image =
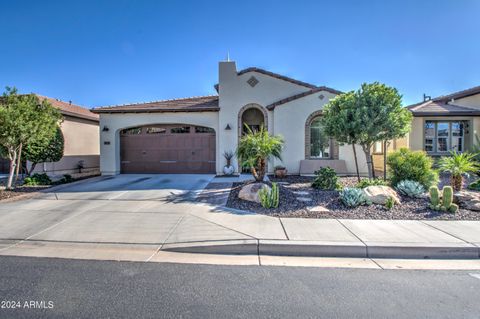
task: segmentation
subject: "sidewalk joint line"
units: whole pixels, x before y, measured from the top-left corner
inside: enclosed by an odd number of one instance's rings
[[[76,214],[74,214],[66,218],[61,221],[50,226],[36,233],[31,235],[20,241],[16,243],[1,249],[0,250],[1,251],[3,251],[17,246],[26,241],[28,241],[33,237],[34,237],[59,225],[85,212],[86,211],[81,211]]]
[[[364,257],[370,258],[370,256],[368,252],[368,247],[367,243],[366,243],[352,231],[339,220],[341,219],[336,218],[334,219],[341,224],[346,230],[356,238],[363,244],[365,245],[365,252],[366,256]]]
[[[149,262],[163,247],[168,240],[170,238],[174,231],[185,217],[185,215],[182,215],[177,222],[172,228],[164,241],[159,246],[157,249],[145,262]]]
[[[474,244],[463,239],[459,237],[449,233],[448,232],[438,228],[434,226],[424,222],[424,221],[419,220],[421,223],[432,228],[436,230],[444,233],[450,236],[460,240],[465,243],[470,244],[474,246],[475,246]]]
[[[289,240],[290,240],[285,228],[281,218],[279,216],[278,218],[279,220],[285,235],[288,241]]]
[[[259,266],[262,266],[260,254],[260,240],[257,239],[257,250],[258,262]]]
[[[251,238],[252,239],[258,239],[256,240],[260,239],[253,236],[228,227],[211,221],[202,217],[194,215],[193,216],[190,212],[189,215],[193,217],[194,217],[212,224],[226,229],[240,234]]]

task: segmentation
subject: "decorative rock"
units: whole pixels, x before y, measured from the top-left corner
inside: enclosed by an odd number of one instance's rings
[[[463,190],[454,194],[454,201],[459,204],[462,208],[467,208],[465,209],[476,211],[480,211],[480,192],[471,191],[467,190]]]
[[[293,193],[297,195],[303,196],[307,196],[311,194],[307,191],[294,191]]]
[[[260,199],[258,193],[260,189],[265,188],[269,190],[272,189],[268,185],[261,183],[253,183],[243,186],[239,193],[238,197],[243,200],[250,201],[258,203],[260,203]]]
[[[323,206],[317,205],[319,206],[314,206],[306,208],[309,209],[307,210],[313,213],[326,213],[331,211],[327,208]]]
[[[396,204],[400,204],[400,200],[395,190],[390,187],[381,185],[378,186],[369,186],[364,189],[364,193],[366,194],[367,199],[371,201],[372,203],[377,204],[385,205],[389,197],[392,197]]]
[[[297,197],[296,199],[303,202],[308,202],[312,201],[312,199],[308,197]]]

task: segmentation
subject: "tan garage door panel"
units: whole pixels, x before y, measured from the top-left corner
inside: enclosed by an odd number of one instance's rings
[[[213,129],[195,126],[179,124],[180,125],[153,125],[127,129],[122,131],[120,136],[121,158],[121,173],[215,173],[215,133]]]

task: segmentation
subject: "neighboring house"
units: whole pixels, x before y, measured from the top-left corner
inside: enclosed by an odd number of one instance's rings
[[[408,106],[414,117],[412,125],[412,129],[409,136],[409,147],[413,150],[423,150],[433,156],[437,156],[448,155],[450,151],[457,151],[461,152],[470,150],[477,142],[476,134],[480,134],[480,86],[432,99],[427,99],[423,102]]]
[[[96,108],[91,111],[100,115],[100,141],[101,154],[100,165],[102,174],[137,173],[213,173],[222,174],[222,169],[226,163],[222,155],[226,151],[235,151],[246,125],[255,130],[263,126],[272,134],[282,135],[285,140],[282,161],[277,160],[269,162],[268,171],[272,172],[275,165],[284,165],[291,174],[311,174],[321,166],[331,166],[340,174],[355,174],[355,164],[351,145],[340,145],[321,133],[320,119],[323,106],[331,99],[341,92],[332,88],[305,83],[291,78],[257,68],[250,68],[237,72],[235,61],[219,62],[219,82],[215,87],[219,96],[205,96]],[[357,150],[361,174],[367,174],[365,157],[359,146]]]
[[[83,165],[82,172],[94,172],[99,170],[99,120],[98,115],[91,112],[87,109],[74,104],[43,96],[37,95],[41,99],[47,99],[54,107],[58,108],[63,116],[63,120],[61,127],[64,139],[64,155],[60,161],[56,162],[40,163],[36,165],[34,172],[45,172],[51,175],[57,175],[79,173],[79,164]]]

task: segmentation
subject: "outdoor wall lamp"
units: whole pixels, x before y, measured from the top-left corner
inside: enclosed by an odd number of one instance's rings
[[[104,126],[102,130],[104,132],[108,132],[109,130],[110,129],[106,126]]]
[[[231,130],[231,128],[229,124],[227,124],[225,128],[225,130]]]

